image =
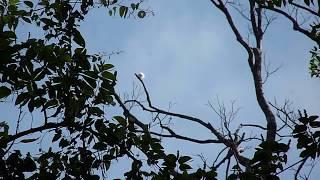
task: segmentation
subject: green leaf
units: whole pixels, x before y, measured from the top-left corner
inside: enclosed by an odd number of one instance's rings
[[[127,120],[120,116],[114,116],[113,118],[119,122],[119,124],[123,125],[124,126],[128,125],[127,124]]]
[[[301,117],[298,119],[301,123],[306,124],[309,122],[309,118],[305,117]]]
[[[52,99],[47,102],[45,104],[44,108],[49,109],[53,108],[54,107],[58,106],[58,102],[59,103],[57,99]]]
[[[28,18],[23,16],[21,18],[26,22],[30,24],[31,22],[32,21]]]
[[[312,121],[314,122],[310,122],[310,126],[313,128],[319,128],[320,126],[320,122],[318,121]]]
[[[191,157],[187,156],[181,156],[178,161],[181,165],[182,164],[192,159]]]
[[[315,115],[314,116],[310,116],[309,119],[310,122],[314,121],[320,117]]]
[[[294,131],[293,129],[293,133],[299,133],[303,132],[307,130],[307,126],[305,125],[296,125]]]
[[[105,171],[106,169],[107,171],[110,167],[111,163],[112,162],[108,160],[104,160]]]
[[[0,138],[2,136],[3,137],[8,135],[9,128],[8,124],[4,121],[2,122],[0,122],[0,129],[3,128],[3,130],[4,131],[0,132]]]
[[[93,149],[100,150],[106,150],[107,149],[107,145],[101,142],[97,142],[93,147]]]
[[[312,136],[315,138],[316,138],[320,137],[320,131],[316,131]]]
[[[45,18],[41,18],[40,21],[49,26],[52,26],[54,23],[51,19]]]
[[[119,14],[121,18],[122,17],[125,18],[128,11],[128,7],[124,6],[121,6],[119,10]]]
[[[179,167],[180,170],[183,171],[190,169],[192,169],[192,167],[190,165],[186,164],[181,164]]]
[[[69,141],[63,138],[62,138],[59,143],[59,147],[63,148],[69,145],[71,143]]]
[[[23,170],[21,171],[26,172],[31,172],[35,171],[37,167],[34,161],[30,156],[30,154],[24,159],[23,164]]]
[[[33,7],[33,3],[30,1],[24,1],[24,5],[25,3],[28,7],[32,8]]]
[[[165,159],[165,164],[169,167],[175,167],[176,164],[175,164],[177,160],[177,157],[173,154],[169,154],[165,157],[164,161]]]
[[[146,16],[146,12],[142,10],[138,12],[138,17],[140,18],[144,18]]]
[[[314,158],[317,151],[317,149],[316,145],[312,145],[310,146],[301,152],[300,155],[301,158],[310,157]]]
[[[134,11],[136,9],[136,5],[133,3],[131,3],[131,7]]]
[[[22,93],[17,96],[15,103],[15,105],[17,105],[23,102],[24,101],[26,102],[23,103],[24,105],[29,98],[29,94],[26,92],[24,93]]]
[[[16,32],[10,31],[4,31],[2,34],[3,36],[9,39],[16,39],[17,37],[15,33]]]
[[[96,168],[95,169],[99,168],[102,162],[102,160],[98,159],[94,161],[92,165],[92,168]]]
[[[28,106],[29,112],[33,112],[34,108],[35,108],[35,104],[33,99],[31,99],[28,104]]]
[[[103,70],[108,70],[114,67],[114,65],[110,64],[104,64],[103,66]]]
[[[39,139],[40,138],[33,138],[29,139],[25,139],[20,141],[22,143],[28,143],[33,142]]]
[[[100,116],[104,114],[104,112],[98,107],[89,107],[89,114],[95,115],[96,116]]]
[[[112,80],[116,80],[115,75],[114,77],[114,73],[113,75],[112,73],[108,71],[104,71],[103,73],[102,71],[102,76],[107,79]]]
[[[140,4],[141,3],[136,3],[135,5],[136,9],[138,9]]]
[[[9,0],[9,5],[14,5],[18,3],[20,1],[18,0]]]
[[[62,133],[60,129],[60,131],[58,130],[54,136],[52,140],[52,142],[54,142],[61,138]]]
[[[1,99],[10,95],[11,93],[11,91],[8,87],[2,86],[0,88],[0,99]]]
[[[308,6],[310,6],[310,0],[304,0],[305,4]]]
[[[217,176],[217,172],[213,170],[212,170],[208,172],[207,173],[205,177],[208,179],[212,179],[216,180],[215,176],[216,177]],[[230,176],[229,175],[229,177],[230,177]]]
[[[80,32],[78,30],[74,30],[74,35],[73,33],[74,37],[73,39],[74,41],[75,42],[79,45],[83,47],[85,47],[85,41],[82,36]]]

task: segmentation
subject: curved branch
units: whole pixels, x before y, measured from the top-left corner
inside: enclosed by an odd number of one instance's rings
[[[317,43],[318,46],[320,46],[320,43],[315,35],[313,35],[313,33],[301,27],[300,26],[296,20],[288,14],[288,13],[276,8],[263,5],[261,5],[261,7],[278,13],[286,17],[293,25],[293,30],[297,31],[305,35]]]
[[[162,110],[152,105],[151,99],[148,91],[143,81],[139,77],[137,74],[135,74],[137,78],[141,83],[143,86],[146,96],[149,107],[153,109],[151,112],[156,112],[161,114],[165,114],[170,116],[177,117],[183,119],[189,120],[193,122],[195,122],[201,125],[209,130],[221,141],[225,144],[229,146],[232,144],[229,140],[225,139],[223,135],[210,124],[212,123],[206,123],[202,120],[198,118],[193,117],[182,114],[170,112],[168,111]],[[148,111],[147,107],[146,109],[145,107],[144,110]],[[139,105],[142,105],[140,102]],[[144,107],[143,105],[142,107]]]
[[[126,107],[124,103],[122,101],[118,94],[113,91],[113,94],[116,100],[119,104],[121,108],[122,108],[124,112],[123,111],[124,116],[129,118],[129,119],[133,121],[133,123],[137,125],[144,130],[146,130],[147,125],[138,120],[135,116],[131,113],[130,112]]]
[[[22,137],[28,135],[39,132],[50,129],[58,128],[62,127],[66,127],[70,125],[64,122],[58,123],[52,123],[50,122],[46,124],[45,125],[34,128],[29,129],[15,134],[13,135],[9,135],[8,138],[5,139],[1,139],[0,142],[1,145],[6,144],[9,142],[13,141]]]
[[[263,130],[267,130],[268,129],[264,127],[259,125],[253,124],[240,124],[240,126],[245,127],[255,127],[259,128]]]
[[[255,11],[255,6],[254,1],[250,2],[250,16],[252,23],[251,25],[254,30],[254,34],[256,39],[256,43],[257,47],[252,49],[243,39],[240,33],[235,25],[233,20],[228,10],[222,0],[218,0],[218,2],[211,0],[212,3],[225,14],[227,20],[233,32],[237,38],[237,40],[246,50],[248,54],[248,61],[252,74],[254,80],[254,84],[255,88],[257,101],[266,118],[267,124],[267,141],[274,141],[276,136],[277,125],[275,117],[268,104],[266,99],[264,95],[262,84],[263,84],[261,74],[261,64],[262,60],[260,47],[263,36],[261,26],[262,22],[261,21],[261,6],[258,7],[257,13],[258,13],[256,18]],[[257,17],[258,23],[256,20]]]
[[[216,169],[217,169],[227,160],[231,158],[233,154],[232,155],[232,151],[229,150],[227,154],[218,164],[213,167]],[[221,152],[223,152],[222,150]]]
[[[228,10],[224,4],[221,0],[218,0],[219,3],[215,2],[214,0],[210,0],[212,3],[213,4],[224,13],[229,24],[232,30],[235,35],[237,40],[246,50],[250,55],[251,53],[251,49],[249,45],[243,40],[243,38],[235,25],[231,15],[230,14]]]
[[[192,138],[191,138],[184,136],[176,134],[177,133],[171,134],[163,134],[155,132],[151,132],[151,130],[149,133],[160,137],[169,138],[174,138],[182,140],[184,140],[200,144],[208,144],[217,143],[221,143],[221,141],[217,140],[210,139],[204,140],[200,140]],[[142,131],[136,130],[135,132],[144,132]]]
[[[150,112],[154,112],[171,116],[176,117],[193,122],[195,122],[199,124],[209,130],[210,132],[216,136],[219,141],[228,147],[232,150],[234,154],[233,154],[239,161],[242,165],[247,167],[249,164],[249,159],[238,154],[237,149],[237,142],[235,142],[231,139],[226,139],[218,130],[213,127],[211,123],[207,122],[207,123],[200,119],[182,114],[170,112],[168,111],[162,110],[152,105],[151,99],[148,91],[142,79],[136,74],[135,75],[142,85],[146,95],[147,101],[149,107],[152,108]],[[145,108],[141,103],[137,103],[146,111],[150,110],[151,109]],[[134,101],[136,100],[132,100],[132,102]]]
[[[298,8],[302,9],[314,15],[319,16],[320,16],[320,14],[314,11],[313,10],[301,5],[291,1],[291,2],[288,3],[290,4],[297,7]]]
[[[299,166],[296,172],[295,173],[295,180],[298,180],[298,177],[299,173],[306,162],[308,158],[307,158],[303,159],[303,160]]]

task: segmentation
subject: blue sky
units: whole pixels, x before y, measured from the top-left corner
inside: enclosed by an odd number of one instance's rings
[[[171,110],[177,112],[198,117],[215,124],[219,123],[218,118],[207,104],[209,100],[216,105],[218,99],[229,107],[232,100],[236,101],[236,106],[241,108],[237,117],[234,122],[234,127],[241,123],[252,123],[265,124],[264,116],[261,112],[255,99],[253,82],[247,62],[246,52],[236,41],[223,15],[206,0],[197,1],[189,0],[181,0],[171,1],[167,0],[157,1],[145,1],[145,7],[149,7],[155,12],[155,16],[150,16],[143,19],[122,19],[118,17],[109,17],[107,9],[101,8],[92,10],[82,24],[80,29],[87,42],[87,48],[93,53],[102,52],[123,51],[123,53],[111,57],[111,62],[115,65],[118,72],[118,81],[117,90],[121,93],[131,93],[133,83],[139,84],[133,73],[144,72],[146,76],[144,81],[148,88],[154,104],[164,109],[168,108],[169,103],[173,103]],[[265,92],[269,101],[276,99],[280,105],[287,99],[291,100],[293,108],[300,109],[306,108],[310,114],[320,114],[320,108],[319,79],[311,78],[308,72],[308,65],[309,51],[314,45],[303,35],[292,31],[292,25],[280,17],[272,24],[265,37],[263,46],[266,59],[274,68],[281,66],[278,72],[272,75],[265,85]],[[193,155],[202,153],[209,158],[208,163],[212,162],[218,150],[215,145],[198,145],[182,141],[170,140],[165,140],[166,151],[175,153],[178,148],[183,153]],[[206,130],[202,130],[201,127],[186,123],[174,118],[173,125],[176,131],[192,137],[197,137],[205,139],[212,137]],[[128,167],[127,161],[122,161],[111,168],[111,175],[120,176],[121,170]],[[0,114],[4,114],[2,118],[7,119],[12,118],[12,114],[6,104],[0,104]],[[235,21],[239,26],[245,37],[248,33],[246,22],[237,15]],[[138,113],[139,117],[145,122],[150,121],[150,115]],[[256,133],[251,129],[247,129],[248,133]],[[199,164],[199,161],[194,161],[195,165]]]
[[[108,52],[112,51],[123,50],[122,54],[112,57],[111,62],[115,64],[118,71],[118,92],[131,92],[133,82],[138,83],[133,74],[142,71],[146,76],[145,81],[153,100],[154,104],[166,109],[170,102],[174,104],[171,110],[202,118],[215,124],[219,122],[218,118],[207,105],[209,100],[215,105],[217,97],[229,107],[232,100],[236,100],[236,106],[241,108],[234,124],[236,128],[238,124],[251,122],[265,125],[264,117],[257,105],[254,94],[253,81],[246,60],[246,54],[244,50],[236,41],[223,15],[206,0],[200,1],[169,1],[149,1],[144,4],[154,10],[156,16],[151,16],[141,20],[129,19],[124,20],[112,17],[106,17],[107,12],[102,9],[92,11],[87,20],[82,27],[82,31],[87,38],[88,47],[95,50]],[[314,46],[307,38],[300,34],[292,31],[292,25],[280,17],[271,26],[265,36],[264,46],[266,59],[271,63],[271,67],[276,68],[281,65],[280,70],[271,76],[265,86],[265,92],[270,102],[276,99],[281,105],[287,98],[293,103],[292,107],[299,109],[305,108],[311,113],[319,114],[319,102],[320,94],[317,93],[320,86],[317,79],[311,79],[308,70],[308,64],[309,50]],[[169,152],[175,153],[178,148],[181,152],[193,155],[202,153],[212,162],[219,148],[214,145],[198,145],[182,141],[165,140],[166,148]],[[176,131],[188,135],[205,139],[211,137],[207,131],[196,125],[185,123],[178,119],[173,121]],[[241,30],[245,37],[248,31],[246,22],[237,15],[235,21]],[[120,168],[125,168],[126,161],[114,166],[111,172],[118,174]],[[138,114],[146,123],[150,118],[146,115]],[[248,134],[257,132],[251,129],[246,129]],[[195,165],[200,165],[199,161],[195,161]]]

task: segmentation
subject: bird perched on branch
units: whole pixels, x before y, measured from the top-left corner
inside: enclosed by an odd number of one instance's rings
[[[143,72],[141,72],[137,74],[138,78],[141,80],[142,80],[146,77],[145,76]]]

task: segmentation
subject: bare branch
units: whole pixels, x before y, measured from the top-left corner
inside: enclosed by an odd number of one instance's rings
[[[137,103],[145,110],[151,112],[155,112],[160,114],[164,114],[169,116],[176,117],[193,122],[195,122],[199,124],[207,129],[213,134],[217,137],[218,141],[219,141],[224,144],[232,150],[235,156],[239,161],[242,165],[247,166],[249,161],[248,159],[244,157],[239,155],[237,151],[237,146],[236,142],[233,141],[233,139],[228,139],[216,129],[213,127],[211,123],[207,122],[207,123],[201,119],[190,116],[185,115],[183,114],[175,113],[163,110],[160,109],[152,105],[151,99],[148,91],[142,79],[141,80],[137,74],[136,75],[137,79],[141,82],[142,85],[146,95],[147,101],[149,108],[144,107],[141,103]],[[129,102],[131,101],[126,101]]]
[[[318,46],[320,46],[320,42],[317,40],[317,36],[316,36],[311,32],[310,32],[307,30],[301,27],[295,18],[294,19],[291,15],[284,11],[276,8],[275,7],[271,7],[263,5],[261,5],[261,7],[278,13],[284,16],[290,21],[291,21],[291,22],[293,26],[293,30],[297,31],[305,35],[317,43]]]
[[[255,127],[259,128],[263,130],[267,130],[268,129],[264,127],[259,125],[251,124],[240,124],[240,126],[247,127]]]
[[[192,138],[187,137],[185,136],[179,135],[175,133],[171,130],[168,132],[171,134],[163,134],[155,132],[150,131],[149,133],[160,137],[170,138],[174,138],[182,140],[184,140],[200,144],[208,144],[217,143],[221,143],[221,141],[217,140],[210,139],[204,140],[200,140]],[[142,132],[144,131],[138,130],[134,131],[137,132]]]
[[[307,158],[303,159],[303,160],[299,166],[295,173],[295,177],[294,175],[295,179],[296,180],[298,180],[298,176],[302,168],[306,162],[308,158]]]

